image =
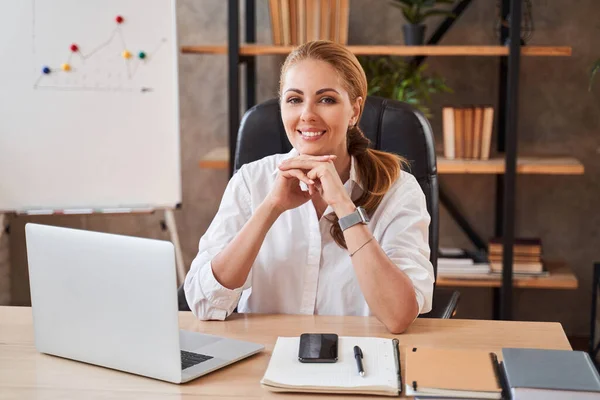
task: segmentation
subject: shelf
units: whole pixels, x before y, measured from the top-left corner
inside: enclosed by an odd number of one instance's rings
[[[580,175],[584,173],[584,167],[577,159],[568,157],[519,157],[517,163],[517,173],[522,174],[568,175]],[[496,158],[484,161],[480,160],[449,160],[438,156],[437,162],[438,174],[504,174],[504,158]],[[199,167],[207,169],[228,169],[229,151],[227,147],[219,147],[211,151],[199,162]]]
[[[227,169],[229,165],[229,149],[226,147],[219,147],[214,149],[208,153],[200,160],[199,164],[200,168],[209,169]]]
[[[577,159],[570,157],[526,157],[525,156],[517,158],[517,174],[524,174],[565,175],[583,175],[585,170],[583,164]],[[451,160],[441,157],[437,157],[437,163],[438,173],[443,174],[503,174],[505,171],[505,159],[502,157],[497,157],[487,160]]]
[[[578,280],[569,267],[565,262],[557,261],[546,261],[544,265],[551,275],[543,277],[515,277],[513,274],[513,288],[519,288],[542,289],[578,289]],[[439,275],[436,284],[439,287],[502,287],[502,279],[501,275],[482,274],[472,274],[472,275],[445,277]]]
[[[356,55],[385,55],[408,56],[508,56],[509,48],[505,46],[441,46],[437,45],[429,46],[400,46],[378,45],[352,45],[347,47]],[[241,45],[239,51],[240,55],[247,56],[270,55],[288,55],[295,46],[279,46],[255,44]],[[525,46],[520,53],[524,56],[572,56],[572,48],[567,46]],[[228,48],[224,45],[189,45],[180,47],[183,54],[227,54]]]

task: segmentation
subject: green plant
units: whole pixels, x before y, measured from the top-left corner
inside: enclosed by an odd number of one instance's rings
[[[360,56],[359,60],[366,74],[369,88],[368,94],[389,98],[405,102],[414,106],[418,109],[428,118],[432,118],[433,116],[429,107],[431,103],[431,95],[442,92],[449,93],[453,92],[442,77],[437,74],[426,74],[427,64],[416,66],[399,57],[383,56]]]
[[[592,85],[596,74],[600,69],[600,59],[596,60],[592,67],[590,74],[589,85],[588,89],[591,93],[592,87]]]
[[[438,4],[452,4],[455,0],[393,0],[392,5],[401,9],[404,16],[407,21],[412,24],[421,24],[426,18],[437,15],[442,15],[454,18],[454,14],[446,10],[437,9],[433,8]]]

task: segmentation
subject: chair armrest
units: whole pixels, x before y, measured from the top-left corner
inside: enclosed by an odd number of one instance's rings
[[[434,318],[449,319],[455,314],[460,295],[459,291],[450,289],[438,289],[440,288],[434,290],[432,310],[425,314],[418,316],[421,318]]]
[[[179,311],[191,311],[186,299],[185,294],[183,287],[183,283],[177,290],[178,306]]]

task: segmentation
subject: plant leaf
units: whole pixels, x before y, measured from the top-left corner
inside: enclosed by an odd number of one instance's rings
[[[424,19],[432,16],[439,15],[443,15],[452,18],[456,18],[456,15],[449,11],[441,10],[429,10],[423,13],[423,17]]]
[[[596,74],[600,69],[600,59],[596,60],[592,67],[590,74],[589,84],[588,91],[590,91],[591,92],[594,79]]]
[[[404,7],[402,6],[410,7],[413,5],[414,1],[410,0],[393,0],[396,2],[391,3],[391,5],[399,7]],[[399,3],[401,4],[398,4]]]

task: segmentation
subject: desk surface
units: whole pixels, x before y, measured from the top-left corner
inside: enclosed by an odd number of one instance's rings
[[[106,399],[173,399],[197,397],[228,399],[284,398],[290,400],[304,397],[303,395],[275,394],[261,388],[259,382],[265,371],[277,336],[298,336],[304,332],[335,332],[342,336],[365,336],[398,337],[401,345],[402,368],[405,372],[405,349],[414,346],[428,346],[488,349],[498,351],[502,347],[523,347],[557,349],[572,349],[560,323],[498,321],[417,319],[406,333],[401,335],[392,335],[373,317],[344,317],[242,314],[235,315],[227,321],[199,321],[190,313],[180,313],[180,328],[229,337],[265,344],[266,350],[257,355],[183,385],[172,384],[37,353],[33,343],[33,335],[31,309],[26,307],[0,307],[0,393],[8,398],[33,399],[99,398]],[[322,395],[310,397],[330,400],[342,397]]]

